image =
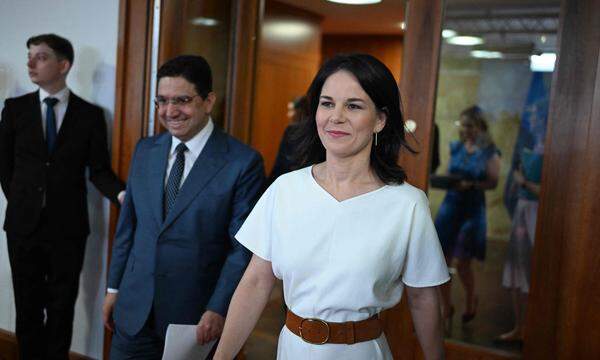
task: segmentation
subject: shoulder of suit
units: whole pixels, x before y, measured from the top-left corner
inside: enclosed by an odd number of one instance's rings
[[[5,104],[6,106],[10,105],[14,105],[13,104],[17,106],[21,104],[28,104],[31,100],[31,98],[34,98],[38,96],[38,92],[36,90],[35,92],[31,92],[20,96],[5,99]]]
[[[72,91],[70,91],[69,99],[69,103],[76,104],[79,106],[93,108],[98,111],[103,111],[101,107],[95,104],[91,103],[80,97]]]
[[[164,132],[159,134],[147,137],[142,138],[138,140],[137,146],[142,147],[146,147],[154,145],[154,144],[162,138],[169,136],[169,132]]]
[[[229,134],[225,133],[222,129],[216,128],[212,131],[217,131],[221,133],[221,135],[225,137],[229,151],[237,156],[242,155],[240,154],[245,154],[250,157],[251,156],[260,155],[257,151],[248,145],[242,142]]]
[[[136,145],[135,152],[139,151],[144,152],[153,148],[158,145],[159,146],[171,140],[167,139],[172,135],[165,131],[165,132],[151,136],[145,137],[139,139]]]

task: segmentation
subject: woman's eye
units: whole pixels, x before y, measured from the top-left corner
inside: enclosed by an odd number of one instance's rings
[[[362,109],[362,107],[360,105],[356,104],[349,104],[347,105],[349,109],[354,110]]]
[[[322,101],[320,104],[321,106],[326,107],[328,108],[333,107],[333,103],[328,101]]]

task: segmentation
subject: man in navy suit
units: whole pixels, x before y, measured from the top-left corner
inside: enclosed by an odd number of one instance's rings
[[[86,240],[89,230],[86,181],[86,169],[89,170],[89,178],[102,194],[114,202],[123,196],[124,185],[111,170],[108,150],[106,125],[102,109],[85,101],[70,91],[66,84],[66,78],[73,64],[74,52],[71,44],[68,40],[54,34],[45,34],[32,37],[27,41],[28,53],[27,66],[31,80],[40,90],[6,100],[0,123],[0,183],[7,200],[4,228],[6,232],[16,307],[16,333],[21,359],[68,359],[73,325],[74,307],[78,291],[80,272],[83,264]]]
[[[111,350],[111,359],[161,359],[168,324],[195,324],[198,343],[205,343],[220,336],[231,297],[250,259],[250,253],[233,238],[256,201],[264,181],[264,171],[260,155],[214,126],[210,114],[215,102],[210,66],[201,56],[179,56],[162,65],[158,72],[158,89],[155,101],[160,122],[169,132],[142,140],[138,143],[131,163],[126,193],[117,228],[108,278],[108,290],[104,305],[104,322],[114,333]]]

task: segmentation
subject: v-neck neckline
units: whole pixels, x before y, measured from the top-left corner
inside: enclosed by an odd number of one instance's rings
[[[379,188],[363,193],[359,194],[343,200],[339,200],[335,197],[323,187],[319,184],[315,177],[314,178],[313,171],[314,165],[312,165],[307,168],[308,175],[312,184],[318,188],[320,192],[321,192],[328,198],[332,201],[339,205],[345,204],[354,200],[357,199],[363,198],[381,191],[390,185],[385,184]]]

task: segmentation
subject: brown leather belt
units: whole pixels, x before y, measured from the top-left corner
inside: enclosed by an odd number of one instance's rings
[[[377,315],[365,320],[359,321],[352,321],[340,323],[338,322],[327,322],[323,320],[314,318],[302,318],[288,310],[286,318],[286,327],[293,333],[309,343],[318,345],[327,343],[338,344],[353,344],[376,339],[382,334],[382,325]]]

